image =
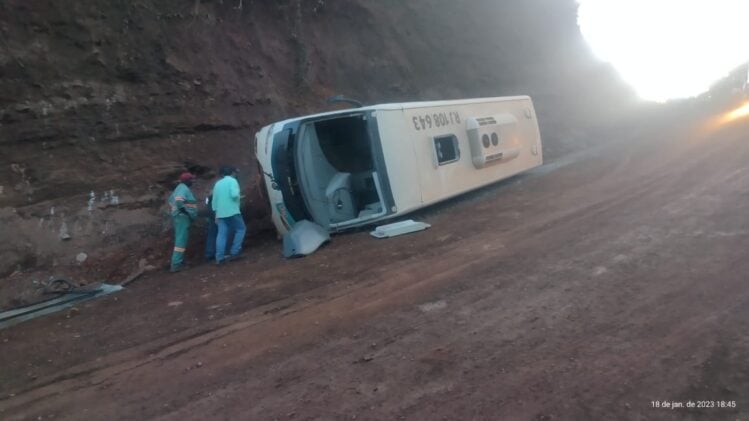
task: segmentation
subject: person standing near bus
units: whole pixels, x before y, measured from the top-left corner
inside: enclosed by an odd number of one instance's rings
[[[206,223],[206,238],[204,255],[207,263],[215,259],[217,239],[217,234],[216,215],[212,207],[212,193],[207,197],[205,199],[205,211],[204,215]]]
[[[188,172],[183,172],[179,178],[179,183],[169,198],[168,202],[170,206],[175,238],[173,252],[170,267],[170,272],[177,272],[185,269],[184,260],[184,256],[188,242],[190,225],[197,215],[197,201],[190,188],[195,178],[194,175]]]
[[[227,261],[237,259],[240,255],[244,238],[246,231],[246,227],[240,211],[240,190],[236,175],[236,171],[233,167],[224,166],[220,168],[219,174],[222,178],[214,185],[212,197],[212,208],[216,216],[217,233],[215,258],[217,265]],[[230,235],[234,235],[229,255],[226,255],[226,244]]]

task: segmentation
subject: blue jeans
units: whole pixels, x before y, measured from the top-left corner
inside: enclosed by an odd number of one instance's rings
[[[210,217],[206,218],[207,224],[207,231],[205,247],[205,256],[206,260],[210,260],[214,258],[216,253],[217,235],[217,225],[214,218]]]
[[[246,232],[246,228],[241,213],[230,217],[217,219],[217,225],[218,229],[216,247],[216,261],[220,262],[225,259],[225,251],[229,233],[233,233],[233,240],[230,252],[232,256],[238,255],[241,251],[244,238]]]

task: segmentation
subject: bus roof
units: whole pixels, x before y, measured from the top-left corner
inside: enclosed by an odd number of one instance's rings
[[[495,102],[500,102],[530,99],[530,96],[510,96],[506,97],[495,97],[468,99],[452,100],[430,101],[390,103],[371,105],[358,108],[352,108],[295,117],[269,124],[284,124],[302,119],[329,117],[341,114],[347,114],[366,111],[389,110],[402,110],[420,108],[441,107],[445,106]]]

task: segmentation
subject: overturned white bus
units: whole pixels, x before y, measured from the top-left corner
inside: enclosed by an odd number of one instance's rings
[[[534,107],[529,96],[376,105],[290,119],[263,127],[255,136],[256,155],[264,177],[272,212],[272,219],[280,234],[286,233],[298,220],[309,220],[332,232],[365,225],[399,216],[517,174],[542,164],[542,146]]]

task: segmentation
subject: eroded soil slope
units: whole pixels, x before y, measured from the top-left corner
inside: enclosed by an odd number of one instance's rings
[[[0,3],[0,229],[9,241],[0,242],[0,275],[37,268],[39,281],[49,274],[70,275],[81,281],[122,279],[142,257],[152,264],[163,262],[169,240],[168,223],[160,209],[177,173],[187,168],[202,176],[196,188],[201,193],[209,187],[215,166],[224,162],[240,166],[246,197],[245,214],[253,231],[267,227],[265,207],[259,203],[251,143],[256,128],[278,119],[324,109],[322,99],[340,92],[368,103],[521,94],[533,94],[542,121],[548,157],[571,149],[581,131],[600,118],[610,116],[627,95],[608,70],[594,61],[580,38],[573,0],[487,0],[464,2],[437,0],[396,1],[290,0],[269,2],[246,0],[32,1],[10,0]],[[86,259],[81,265],[74,259],[82,253]],[[20,274],[25,283],[33,276]]]

